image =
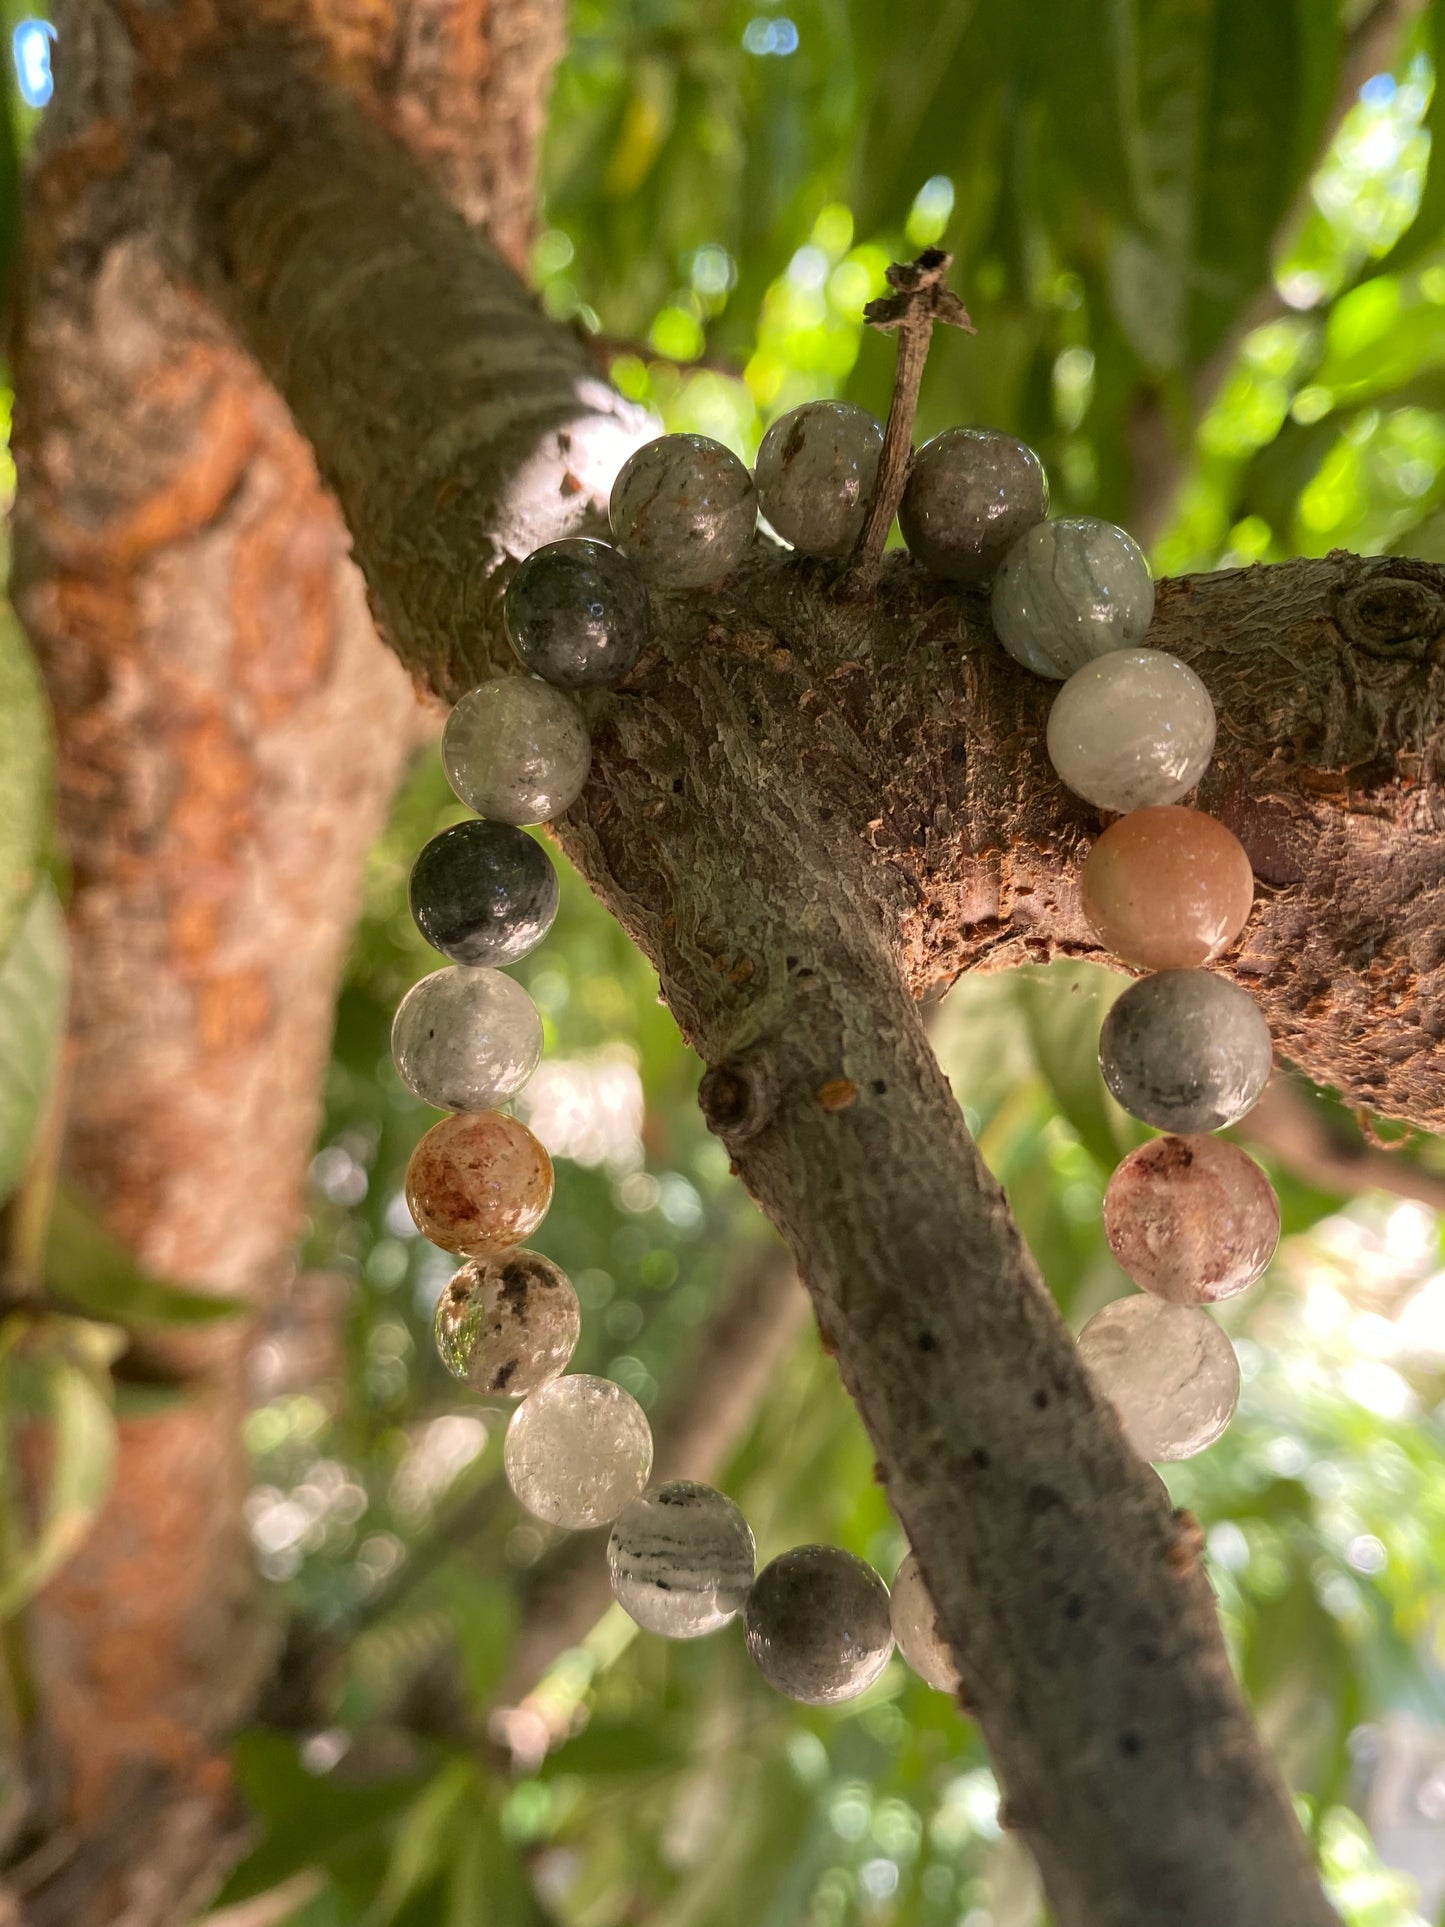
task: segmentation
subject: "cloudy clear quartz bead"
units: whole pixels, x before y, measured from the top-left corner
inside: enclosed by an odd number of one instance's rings
[[[873,493],[883,444],[883,430],[871,412],[853,403],[827,400],[807,403],[786,413],[770,426],[758,450],[755,475],[760,505],[771,526],[800,553],[821,556],[846,556],[861,534]]]
[[[1214,706],[1202,681],[1186,664],[1158,650],[1140,648],[1113,650],[1076,669],[1055,698],[1047,724],[1047,750],[1055,770],[1067,788],[1099,808],[1122,813],[1143,807],[1177,802],[1201,780],[1213,753],[1216,726]]]
[[[751,545],[756,523],[756,495],[752,476],[742,462],[722,444],[698,434],[673,434],[656,439],[636,451],[619,472],[610,499],[611,527],[619,548],[646,581],[660,588],[682,589],[712,586],[731,573]]]
[[[420,1100],[439,1109],[459,1112],[488,1110],[511,1098],[524,1086],[537,1067],[543,1048],[542,1021],[529,995],[515,980],[491,968],[459,965],[435,971],[412,987],[396,1011],[391,1032],[392,1057],[400,1077]]]
[[[1263,1091],[1272,1067],[1272,1045],[1267,1024],[1252,996],[1228,980],[1204,970],[1169,970],[1138,980],[1115,1001],[1104,1020],[1100,1041],[1100,1065],[1106,1084],[1116,1099],[1129,1113],[1162,1130],[1190,1135],[1225,1128],[1245,1115]]]
[[[434,1335],[439,1356],[449,1371],[479,1394],[525,1397],[565,1370],[580,1336],[580,1306],[571,1282],[560,1268],[534,1250],[515,1250],[492,1259],[474,1260],[459,1269],[442,1291],[435,1314]]]
[[[1040,523],[1012,546],[993,585],[992,614],[996,633],[1009,654],[1037,675],[1063,681],[1100,654],[1139,643],[1152,619],[1155,597],[1154,582],[1144,553],[1125,530],[1098,518],[1078,517]]]
[[[782,1554],[762,1570],[748,1596],[744,1614],[748,1650],[762,1675],[777,1691],[806,1705],[828,1705],[850,1700],[864,1691],[883,1673],[893,1646],[888,1589],[870,1566],[840,1548],[807,1545]]]
[[[893,1582],[890,1601],[892,1630],[898,1647],[908,1665],[929,1687],[952,1694],[957,1692],[960,1682],[952,1657],[939,1629],[935,1609],[915,1556],[910,1552],[901,1564]]]
[[[591,751],[587,728],[574,703],[557,689],[534,678],[508,675],[466,693],[451,711],[442,738],[442,756],[447,778],[457,796],[481,817],[511,825],[540,824],[564,812],[581,792],[589,771]]]
[[[509,1425],[504,1448],[504,1472],[517,1499],[535,1517],[570,1530],[582,1530],[610,1523],[644,1488],[651,1470],[654,1442],[642,1407],[622,1387],[600,1377],[578,1374],[554,1379],[530,1396],[517,1410]]]
[[[1114,1407],[1130,1443],[1140,1455],[1154,1464],[1185,1459],[1204,1451],[1223,1434],[1236,1407],[1240,1386],[1239,1365],[1228,1337],[1205,1311],[1136,1295],[1112,1302],[1086,1324],[1078,1340],[1080,1354],[1100,1392]]]
[[[728,1623],[743,1607],[755,1573],[754,1538],[739,1507],[707,1484],[676,1480],[650,1489],[624,1507],[614,1524],[608,1547],[609,1576],[615,1599],[643,1630],[669,1638],[688,1639],[712,1633]]]

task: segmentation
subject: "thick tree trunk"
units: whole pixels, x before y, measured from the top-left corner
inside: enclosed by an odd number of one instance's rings
[[[1263,1756],[1232,1681],[1193,1539],[1097,1400],[929,1052],[913,1001],[970,965],[1088,949],[1074,893],[1078,858],[1097,822],[1052,780],[1040,741],[1048,695],[992,646],[980,602],[941,591],[900,561],[868,601],[851,600],[826,573],[762,553],[719,595],[659,599],[656,642],[625,686],[594,703],[595,776],[561,835],[600,893],[657,963],[672,1010],[711,1066],[704,1105],[750,1186],[789,1238],[937,1601],[1006,1788],[1065,1927],[1313,1927],[1330,1919],[1285,1795]],[[164,188],[182,193],[197,263],[290,403],[340,501],[383,628],[408,668],[449,696],[486,671],[507,564],[598,501],[632,424],[588,376],[577,345],[543,323],[511,276],[370,118],[302,72],[294,50],[256,43],[222,6],[199,119],[196,72],[174,61],[150,75],[161,118],[145,131]],[[1443,1120],[1441,678],[1445,577],[1430,568],[1339,559],[1166,585],[1153,640],[1196,663],[1221,707],[1221,756],[1202,797],[1239,827],[1265,885],[1261,910],[1232,969],[1255,987],[1288,1054],[1370,1106],[1436,1126]],[[156,59],[145,8],[135,29],[143,61]]]

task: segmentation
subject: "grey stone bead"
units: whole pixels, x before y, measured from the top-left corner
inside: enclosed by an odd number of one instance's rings
[[[613,1593],[626,1612],[645,1630],[666,1637],[684,1639],[706,1635],[722,1627],[742,1609],[753,1581],[755,1566],[754,1540],[743,1514],[730,1499],[706,1484],[675,1480],[648,1490],[625,1508],[614,1524],[608,1547],[608,1570]]]
[[[1232,1125],[1246,1114],[1263,1091],[1273,1063],[1269,1028],[1253,997],[1229,981],[1206,970],[1170,970],[1137,981],[1115,1001],[1105,1020],[1100,1039],[1100,1064],[1107,1086],[1126,1111],[1163,1131],[1186,1134],[1212,1131]]]
[[[391,1033],[391,1051],[398,1074],[420,1100],[439,1109],[460,1112],[489,1110],[513,1097],[533,1074],[541,1057],[543,1041],[542,1021],[529,995],[516,981],[493,969],[457,965],[431,973],[411,988],[396,1011]]]
[[[474,1259],[460,1268],[442,1291],[435,1314],[434,1335],[439,1356],[449,1371],[477,1393],[523,1398],[566,1370],[580,1335],[580,1305],[567,1274],[540,1253],[519,1248],[490,1259]]]
[[[762,439],[754,469],[761,510],[777,533],[803,554],[836,557],[850,553],[860,535],[874,491],[884,432],[872,413],[855,404],[821,399],[793,409],[772,424]]]
[[[648,637],[649,619],[646,590],[636,571],[614,547],[587,538],[569,538],[543,546],[522,562],[508,587],[504,602],[505,626],[515,654],[526,668],[547,682],[564,688],[601,687],[623,676],[634,665]]]
[[[457,797],[486,819],[514,825],[543,823],[565,811],[580,793],[589,772],[591,752],[587,727],[574,703],[557,689],[530,677],[506,676],[482,685],[461,698],[452,710],[442,737],[442,758],[448,779]]]
[[[545,850],[522,830],[509,825],[470,820],[442,831],[423,847],[412,870],[409,891],[412,914],[424,938],[458,964],[499,966],[520,960],[542,941],[555,918],[559,901],[558,877]]]
[[[955,427],[936,436],[916,452],[899,510],[899,525],[910,552],[931,574],[950,581],[981,582],[993,576],[1009,548],[1029,529],[1047,516],[1049,493],[1046,475],[1038,455],[1016,438],[991,430]]]
[[[762,1570],[748,1596],[744,1614],[748,1649],[761,1674],[776,1690],[806,1705],[832,1705],[857,1697],[881,1675],[891,1653],[893,1641],[888,1590],[873,1568],[840,1548],[807,1545],[784,1553]]]
[[[637,450],[619,472],[610,500],[611,527],[618,546],[646,580],[659,588],[684,589],[716,585],[736,567],[752,542],[756,523],[756,497],[752,478],[744,464],[723,445],[699,434],[676,434],[659,438]]]
[[[1055,771],[1068,789],[1100,808],[1121,813],[1178,802],[1202,779],[1213,753],[1217,726],[1213,704],[1201,679],[1184,662],[1153,648],[1111,650],[1075,671],[1055,697],[1046,728],[1047,750]]]
[[[992,587],[992,612],[995,631],[1008,653],[1037,675],[1063,681],[1094,657],[1139,643],[1153,617],[1155,586],[1143,551],[1123,529],[1094,517],[1077,517],[1041,523],[1022,536],[1009,551]]]

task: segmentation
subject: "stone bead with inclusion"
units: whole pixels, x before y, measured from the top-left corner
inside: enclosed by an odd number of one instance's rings
[[[756,495],[752,476],[742,462],[722,444],[699,434],[676,434],[662,437],[638,449],[619,472],[610,500],[611,527],[618,546],[646,580],[661,589],[687,589],[715,585],[732,572],[751,545],[756,525]]]
[[[1205,1311],[1135,1295],[1115,1301],[1088,1322],[1079,1336],[1079,1352],[1100,1392],[1112,1403],[1133,1449],[1153,1464],[1186,1459],[1203,1451],[1223,1434],[1235,1409],[1240,1391],[1240,1369],[1230,1340]]]
[[[543,1044],[542,1020],[527,992],[513,979],[493,969],[457,965],[434,972],[412,987],[396,1011],[391,1033],[392,1058],[402,1079],[422,1102],[446,1111],[483,1111],[505,1102],[525,1085],[540,1061]]]
[[[1095,517],[1076,517],[1041,523],[1022,536],[1007,553],[992,590],[992,615],[995,632],[1010,655],[1039,676],[1063,681],[1098,655],[1139,643],[1152,619],[1155,597],[1154,582],[1144,553],[1125,530]]]
[[[545,937],[556,916],[559,900],[558,879],[546,850],[520,828],[501,823],[467,821],[441,831],[422,848],[411,873],[409,892],[412,915],[426,940],[455,963],[498,967],[522,959]]]
[[[901,1564],[893,1582],[890,1601],[892,1630],[899,1650],[911,1669],[932,1688],[952,1694],[957,1692],[960,1683],[957,1668],[938,1627],[934,1605],[927,1590],[916,1557],[910,1552]]]
[[[1140,648],[1112,650],[1075,671],[1054,700],[1047,726],[1047,750],[1055,770],[1067,788],[1102,809],[1122,813],[1143,807],[1179,802],[1202,778],[1213,752],[1216,728],[1214,706],[1201,679],[1181,661],[1160,651]]]
[[[480,1394],[525,1397],[566,1370],[580,1335],[580,1306],[570,1280],[556,1264],[532,1250],[515,1250],[489,1260],[471,1260],[456,1273],[442,1291],[435,1314],[434,1335],[440,1359],[454,1376]]]
[[[744,1615],[748,1650],[762,1675],[778,1692],[807,1705],[830,1705],[853,1699],[875,1682],[886,1666],[893,1644],[888,1590],[874,1569],[847,1552],[834,1547],[804,1546],[781,1554],[761,1572],[748,1596]]]
[[[754,1538],[739,1507],[711,1486],[690,1481],[673,1481],[651,1488],[626,1506],[615,1521],[608,1546],[608,1569],[614,1597],[643,1630],[669,1638],[688,1639],[711,1633],[728,1623],[743,1607],[755,1576]]]
[[[1118,1262],[1133,1282],[1155,1297],[1177,1304],[1201,1305],[1229,1298],[1248,1288],[1265,1270],[1277,1246],[1281,1224],[1278,1201],[1267,1175],[1237,1145],[1213,1136],[1167,1136],[1154,1139],[1132,1151],[1112,1173],[1102,1209],[1106,1236]]]
[[[1132,985],[1111,1006],[1100,1033],[1100,1064],[1107,1087],[1126,1111],[1159,1129],[1187,1135],[1225,1128],[1245,1115],[1262,1093],[1272,1067],[1272,1045],[1266,1021],[1250,994],[1222,977],[1203,970],[1176,970],[1145,977]]]
[[[1175,805],[1138,809],[1112,823],[1094,844],[1083,866],[1080,882],[1083,912],[1103,944],[1120,960],[1154,971],[1198,967],[1221,953],[1241,932],[1253,905],[1254,881],[1249,859],[1235,834],[1208,813]]]
[[[883,442],[883,430],[871,412],[853,403],[825,400],[797,406],[774,422],[763,437],[754,468],[761,509],[776,532],[802,554],[836,557],[848,554],[861,533],[873,494]]]
[[[992,429],[954,428],[925,443],[915,454],[899,510],[899,526],[911,554],[933,575],[952,582],[984,582],[993,576],[1012,544],[1047,515],[1049,496],[1047,478],[1039,457],[1020,440]]]
[[[649,613],[645,587],[630,563],[610,545],[587,538],[570,538],[542,546],[522,562],[507,589],[503,617],[515,655],[526,668],[548,683],[564,688],[600,687],[617,680],[634,665],[648,637]]]
[[[553,1191],[552,1163],[544,1147],[523,1124],[502,1112],[461,1113],[444,1119],[430,1129],[415,1148],[406,1171],[405,1194],[412,1215],[423,1236],[443,1249],[468,1256],[489,1255],[522,1243],[543,1222]]]
[[[454,793],[481,817],[511,825],[542,823],[564,812],[580,794],[590,769],[591,747],[586,725],[572,700],[542,680],[508,675],[471,690],[452,709],[443,733],[441,757]]]
[[[621,1387],[601,1377],[579,1374],[555,1379],[530,1396],[513,1415],[504,1444],[504,1472],[517,1499],[532,1515],[568,1530],[583,1530],[610,1523],[645,1486],[651,1469],[654,1442],[642,1407]]]

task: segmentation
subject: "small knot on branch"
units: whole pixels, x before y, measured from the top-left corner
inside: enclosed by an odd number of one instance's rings
[[[698,1099],[706,1125],[729,1147],[754,1137],[771,1120],[776,1108],[776,1088],[771,1068],[762,1057],[747,1056],[725,1060],[706,1071],[699,1084]]]
[[[865,323],[887,333],[912,322],[930,327],[936,322],[957,326],[974,335],[977,331],[961,299],[946,285],[946,276],[952,263],[952,256],[942,249],[929,248],[912,262],[890,264],[884,275],[895,293],[877,298],[864,306]]]

